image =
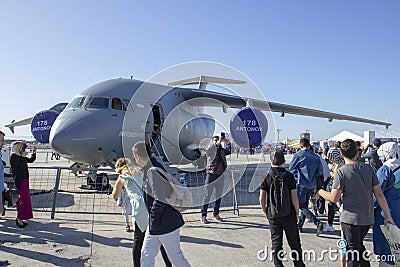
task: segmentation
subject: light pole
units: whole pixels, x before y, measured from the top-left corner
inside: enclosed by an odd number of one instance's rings
[[[279,142],[280,136],[280,131],[281,133],[282,129],[276,129],[277,133],[277,143]]]

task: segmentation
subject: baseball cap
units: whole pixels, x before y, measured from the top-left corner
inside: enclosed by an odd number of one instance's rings
[[[381,140],[377,138],[376,138],[372,140],[372,144],[377,145],[375,146],[380,146],[381,144]]]

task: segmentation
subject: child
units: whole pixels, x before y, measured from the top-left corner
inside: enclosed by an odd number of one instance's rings
[[[281,150],[273,151],[270,156],[272,167],[263,181],[260,188],[260,205],[263,211],[267,216],[270,225],[270,229],[274,262],[274,266],[283,266],[282,261],[279,256],[279,252],[283,250],[282,246],[283,244],[283,230],[284,230],[290,247],[292,251],[296,251],[292,256],[295,266],[305,266],[302,259],[302,252],[298,228],[297,225],[297,220],[299,213],[299,204],[296,191],[296,184],[293,174],[285,170],[282,166],[285,162],[284,154]],[[288,188],[290,193],[286,196],[287,200],[290,204],[289,214],[282,217],[273,214],[276,213],[271,206],[271,201],[276,203],[277,199],[272,199],[272,194],[271,186],[275,179],[283,179],[284,186]]]
[[[117,203],[121,209],[125,219],[125,223],[126,229],[127,232],[131,232],[133,229],[131,231],[129,220],[130,215],[132,215],[132,207],[130,201],[130,199],[127,193],[125,188],[124,187],[117,201]]]

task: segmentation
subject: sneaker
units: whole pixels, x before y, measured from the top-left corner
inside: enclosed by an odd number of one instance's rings
[[[8,265],[9,263],[9,261],[7,260],[0,260],[0,266]]]
[[[325,232],[335,232],[336,231],[334,227],[330,225],[326,225],[323,230]]]
[[[308,218],[307,219],[306,217],[305,222],[312,222],[312,220]]]
[[[208,219],[207,221],[206,216],[202,216],[201,219],[201,223],[204,224],[208,224]]]
[[[320,221],[317,227],[317,230],[316,235],[319,236],[320,236],[320,235],[322,232],[325,226],[325,223],[321,222]]]
[[[222,222],[222,221],[221,217],[217,214],[218,215],[214,215],[214,217],[218,222]]]
[[[127,225],[126,228],[126,232],[132,232],[132,231],[129,225]]]

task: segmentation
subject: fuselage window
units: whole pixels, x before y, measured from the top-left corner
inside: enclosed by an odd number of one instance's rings
[[[109,105],[109,98],[107,97],[91,97],[89,100],[87,106],[86,104],[86,108],[107,109],[108,109]]]
[[[119,98],[113,98],[112,101],[112,109],[118,110],[122,110],[125,111],[126,109],[122,102],[123,101]]]
[[[84,102],[86,98],[87,97],[81,96],[83,97],[77,97],[73,98],[71,102],[69,103],[65,109],[77,109],[81,107]]]

